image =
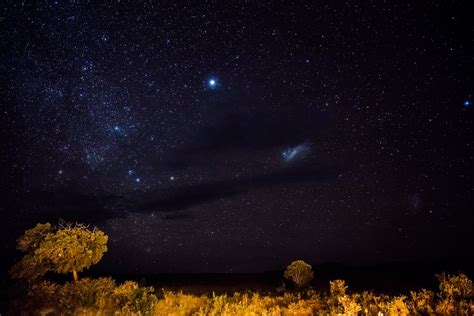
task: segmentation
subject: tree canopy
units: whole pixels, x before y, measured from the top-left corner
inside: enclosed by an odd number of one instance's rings
[[[284,273],[284,277],[293,281],[298,288],[304,287],[309,284],[309,282],[313,279],[313,275],[312,266],[308,264],[302,260],[298,260],[292,262],[287,268]]]
[[[25,255],[10,271],[12,277],[17,278],[35,279],[42,276],[49,271],[65,274],[68,273],[73,273],[74,279],[77,283],[78,277],[77,273],[82,271],[99,262],[104,254],[107,250],[107,244],[108,238],[106,234],[95,227],[91,229],[83,224],[68,225],[63,225],[56,229],[52,228],[51,224],[48,223],[44,224],[38,224],[33,228],[26,231],[17,241],[17,249],[25,253]]]

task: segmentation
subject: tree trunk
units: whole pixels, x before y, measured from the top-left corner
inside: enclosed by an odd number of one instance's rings
[[[71,271],[73,272],[74,283],[77,284],[78,280],[78,275],[76,270]]]

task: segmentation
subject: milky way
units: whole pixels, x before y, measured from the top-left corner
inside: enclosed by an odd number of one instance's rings
[[[2,94],[1,206],[5,221],[5,245],[12,254],[18,233],[39,221],[79,221],[99,226],[111,237],[103,268],[124,272],[204,272],[261,271],[283,268],[289,261],[300,258],[316,264],[325,261],[354,263],[441,257],[433,245],[443,248],[447,257],[462,253],[472,227],[472,103],[472,16],[460,3],[442,2],[312,3],[253,1],[189,3],[147,1],[134,4],[112,2],[105,4],[81,1],[28,2],[5,5],[2,11]]]

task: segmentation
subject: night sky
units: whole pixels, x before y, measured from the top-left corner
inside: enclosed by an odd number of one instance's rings
[[[131,273],[200,272],[256,272],[283,268],[292,260],[302,259],[316,265],[327,262],[354,264],[418,260],[464,260],[472,255],[473,199],[473,55],[473,11],[462,2],[452,1],[362,1],[315,3],[263,1],[227,1],[193,2],[165,1],[109,2],[103,5],[79,1],[12,1],[1,6],[1,147],[0,154],[1,182],[2,243],[13,263],[15,239],[22,231],[40,222],[76,221],[98,226],[109,235],[109,250],[99,267],[111,271]]]

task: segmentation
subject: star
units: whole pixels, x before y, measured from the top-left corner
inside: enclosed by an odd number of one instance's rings
[[[469,100],[465,100],[463,104],[465,108],[466,108],[470,107],[471,103],[471,101]]]
[[[114,125],[112,128],[112,132],[118,134],[118,135],[127,137],[127,133],[125,131],[122,127],[118,125]]]
[[[218,80],[215,78],[211,78],[209,79],[208,79],[207,83],[207,87],[210,89],[216,89],[219,85]]]
[[[142,180],[140,178],[136,178],[135,181],[136,182],[138,183]]]
[[[176,177],[172,176],[170,178],[171,181],[175,180],[175,178]]]

